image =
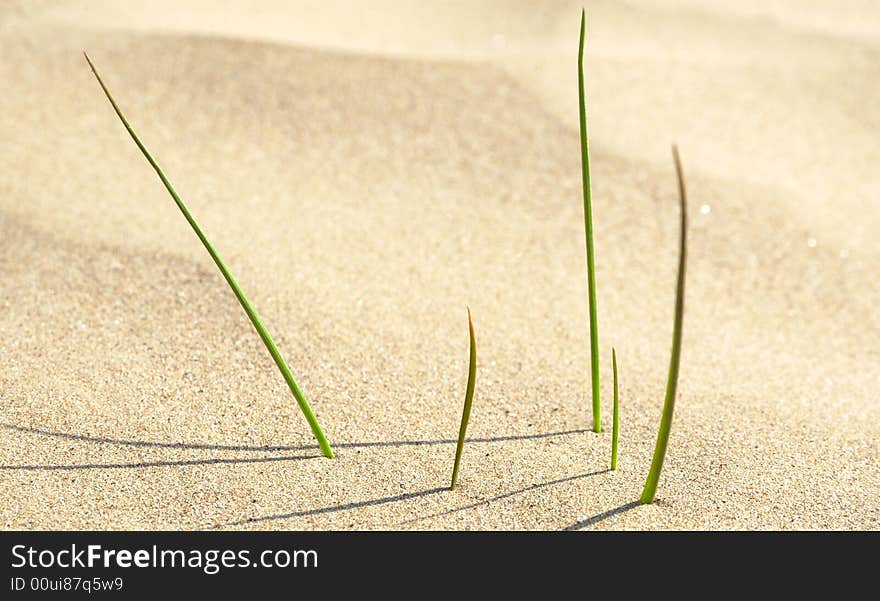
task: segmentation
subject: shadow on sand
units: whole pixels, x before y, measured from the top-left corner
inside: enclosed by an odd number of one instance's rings
[[[381,505],[423,497],[448,491],[448,487],[439,487],[430,489],[369,500],[352,502],[320,508],[267,515],[216,525],[214,529],[226,527],[232,527],[269,521],[325,514],[371,506]],[[530,486],[500,494],[487,499],[438,513],[401,522],[400,526],[451,514],[488,504],[528,492],[564,483],[578,480],[607,473],[609,469],[596,471],[534,484]]]
[[[263,446],[229,445],[176,442],[147,441],[76,434],[31,427],[26,427],[0,422],[0,427],[13,431],[79,441],[124,446],[175,449],[253,452],[282,452],[318,450],[317,445],[283,446]],[[456,444],[458,439],[439,439],[435,440],[417,440],[332,443],[333,448],[345,448],[398,447]],[[467,442],[472,444],[541,439],[559,437],[590,432],[588,429],[574,429],[556,432],[503,436],[487,438],[468,438]]]
[[[233,527],[247,524],[264,522],[268,521],[310,516],[331,513],[364,507],[382,505],[436,494],[448,490],[444,486],[430,489],[369,500],[351,502],[327,507],[274,514],[246,519],[227,523],[214,526],[214,529],[226,527]]]
[[[603,474],[612,471],[609,469],[595,471],[545,482],[537,483],[531,485],[520,489],[503,493],[487,499],[438,513],[427,516],[419,517],[408,520],[400,523],[403,525],[444,516],[482,506],[521,494],[547,487]]]
[[[562,529],[564,530],[569,531],[579,530],[596,524],[606,519],[625,512],[640,506],[639,501],[633,501],[610,510],[595,515],[591,517],[574,523]]]
[[[65,464],[53,465],[0,465],[0,470],[45,471],[88,470],[139,468],[210,465],[239,464],[292,461],[313,459],[321,457],[321,455],[292,455],[258,458],[251,457],[241,458],[220,458],[188,460],[153,461],[126,463]]]
[[[79,434],[0,423],[0,427],[12,431],[76,441],[146,448],[250,452],[318,451],[317,445],[285,446],[260,446],[148,441]],[[270,457],[221,458],[206,459],[58,465],[0,465],[0,470],[78,470],[139,468],[259,463],[307,460],[321,458],[320,453],[300,455],[286,455]],[[332,506],[254,517],[217,525],[213,528],[232,527],[255,523],[325,514],[404,501],[436,494],[446,491],[446,486],[367,500],[350,502]],[[605,469],[539,483],[497,495],[487,499],[438,513],[405,521],[401,525],[443,516],[485,505],[539,489],[603,474],[611,470]],[[435,440],[413,440],[336,443],[333,448],[350,449],[381,447],[400,447],[446,445],[456,445],[457,439],[439,439]],[[587,433],[589,429],[572,429],[554,432],[467,439],[469,444],[494,443],[545,439]],[[592,525],[607,518],[637,506],[636,501],[571,525],[565,530],[575,530]]]

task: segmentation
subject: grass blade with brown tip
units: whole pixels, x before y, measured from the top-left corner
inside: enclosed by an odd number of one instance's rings
[[[286,362],[248,299],[211,243],[207,238],[151,154],[141,141],[116,103],[87,54],[83,52],[88,64],[116,114],[133,140],[156,173],[191,227],[219,269],[255,328],[288,385],[305,417],[324,455],[333,458],[333,452],[305,397],[299,388]]]
[[[618,380],[618,370],[616,356],[616,350],[612,347],[613,386],[613,419],[611,469],[617,470],[618,454],[619,428],[619,403]]]
[[[579,108],[581,155],[587,268],[590,334],[591,378],[593,421],[593,431],[597,433],[601,432],[601,409],[599,363],[599,351],[597,317],[596,283],[593,232],[589,148],[585,102],[583,59],[585,32],[585,11],[582,11],[578,60]]]
[[[666,395],[655,449],[650,469],[640,500],[644,504],[652,503],[655,497],[658,484],[666,453],[674,412],[680,364],[684,307],[686,262],[687,250],[687,198],[683,171],[677,147],[673,144],[672,151],[678,182],[680,205],[680,244],[672,348],[667,383]]]
[[[470,347],[469,358],[469,366],[467,386],[456,451],[454,465],[450,490],[454,490],[456,486],[469,418],[471,411],[475,385],[477,356],[474,329],[470,310],[468,307],[468,316]]]

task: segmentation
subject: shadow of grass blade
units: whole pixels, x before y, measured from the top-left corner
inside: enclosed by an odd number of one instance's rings
[[[640,500],[644,504],[652,503],[654,499],[664,461],[673,418],[679,372],[681,349],[684,306],[687,241],[687,198],[683,171],[677,147],[673,144],[672,151],[678,182],[680,205],[680,242],[673,337],[665,400],[655,449],[650,469]]]
[[[256,312],[221,258],[201,229],[151,154],[141,141],[116,103],[87,54],[84,52],[85,59],[114,110],[135,143],[154,170],[172,197],[174,201],[214,261],[257,331],[288,385],[305,417],[324,455],[333,458],[333,452],[305,397],[296,383],[290,370],[280,352]]]
[[[585,230],[589,308],[591,376],[593,419],[593,431],[597,433],[601,432],[601,413],[599,363],[599,354],[595,268],[589,155],[589,149],[585,103],[583,60],[585,33],[585,11],[582,11],[578,60],[579,104],[579,114]]]
[[[471,411],[475,385],[477,356],[474,329],[470,310],[468,307],[468,317],[470,346],[468,378],[465,398],[458,439],[450,490],[454,490],[456,486],[469,418]]]
[[[618,371],[616,355],[616,350],[612,347],[613,386],[613,419],[611,469],[617,470],[618,454],[619,428],[619,402],[618,379]]]

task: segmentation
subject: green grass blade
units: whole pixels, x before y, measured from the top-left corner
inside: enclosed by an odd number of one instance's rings
[[[154,170],[172,197],[174,201],[214,261],[257,331],[288,385],[305,417],[325,457],[333,458],[333,453],[305,397],[296,383],[290,370],[280,352],[259,317],[235,279],[211,243],[207,238],[151,154],[141,141],[116,103],[87,54],[84,54],[89,66],[114,110],[135,143]]]
[[[585,32],[585,11],[582,11],[578,60],[579,106],[580,132],[584,210],[589,306],[591,369],[593,417],[593,432],[601,432],[601,414],[597,312],[595,267],[593,233],[589,149],[585,103],[583,59]]]
[[[680,249],[677,282],[674,324],[672,345],[665,400],[655,449],[651,465],[640,500],[644,504],[652,503],[655,497],[668,443],[673,417],[679,373],[684,307],[686,262],[687,250],[687,202],[684,176],[677,147],[673,145],[672,150],[678,182],[680,205]]]
[[[612,442],[611,470],[616,470],[618,461],[619,422],[619,404],[618,381],[618,372],[616,356],[616,350],[612,347],[613,386],[614,390],[613,403],[613,419]]]
[[[469,367],[467,386],[457,445],[450,490],[454,490],[456,486],[469,418],[470,416],[475,385],[477,356],[475,337],[473,324],[469,307],[468,309],[468,317],[470,344]]]

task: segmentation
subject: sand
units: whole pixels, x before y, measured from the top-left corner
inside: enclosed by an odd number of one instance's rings
[[[475,9],[467,3],[270,2],[253,11],[245,1],[153,3],[80,2],[4,2],[0,8],[0,398],[0,524],[5,529],[877,529],[880,525],[880,318],[879,157],[880,13],[875,3],[765,2],[589,2],[587,80],[592,140],[600,337],[606,430],[610,430],[611,346],[617,347],[621,376],[620,470],[609,472],[610,433],[590,433],[589,360],[575,71],[579,4],[507,1]],[[321,459],[306,424],[266,351],[209,258],[113,114],[81,56],[86,48],[122,106],[265,319],[337,451],[336,460]],[[669,359],[677,247],[677,200],[669,144],[678,141],[688,178],[692,223],[680,391],[667,460],[654,506],[636,504],[653,451]],[[447,492],[467,372],[467,304],[473,309],[479,352],[476,394],[458,490]]]

